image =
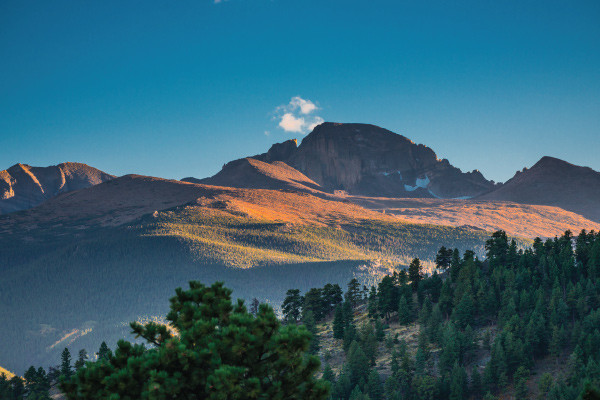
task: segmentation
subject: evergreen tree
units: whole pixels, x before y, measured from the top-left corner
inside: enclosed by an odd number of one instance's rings
[[[249,313],[241,300],[233,305],[231,301],[231,291],[218,282],[209,287],[191,281],[189,290],[177,289],[166,320],[180,333],[176,337],[163,325],[152,323],[145,324],[131,323],[133,332],[152,344],[152,348],[119,340],[117,351],[103,362],[86,364],[69,382],[63,381],[61,387],[69,399],[146,398],[200,398],[211,399],[234,398],[247,399],[261,396],[265,398],[290,398],[325,399],[328,395],[328,383],[314,378],[319,366],[319,358],[305,355],[310,343],[310,334],[304,326],[289,325],[281,327],[271,307],[262,303],[256,318]]]
[[[346,301],[348,301],[352,307],[354,307],[360,302],[362,298],[360,294],[360,285],[357,279],[353,278],[348,284],[348,288],[346,294],[345,293]]]
[[[61,376],[63,376],[66,380],[70,379],[73,373],[73,371],[71,363],[71,355],[69,349],[65,347],[61,355]]]
[[[467,375],[463,367],[456,362],[452,370],[450,384],[450,400],[460,400],[464,399],[468,397],[468,386]]]
[[[513,378],[515,383],[515,396],[517,400],[524,399],[528,399],[528,393],[527,382],[529,375],[529,371],[525,367],[521,366],[516,371]]]
[[[85,361],[88,359],[87,352],[85,349],[81,349],[78,354],[78,358],[74,366],[76,371],[80,369],[85,365]]]
[[[450,267],[452,260],[453,250],[451,249],[446,249],[446,247],[442,246],[439,250],[437,254],[435,259],[436,267],[441,270],[444,271]]]
[[[393,277],[389,276],[385,276],[379,283],[378,288],[378,298],[379,310],[382,316],[388,319],[391,313],[397,310],[398,303],[399,299],[399,293],[398,289],[395,284]]]
[[[367,382],[367,388],[366,392],[371,400],[382,400],[384,391],[380,376],[374,368],[369,374]]]
[[[356,385],[352,391],[350,395],[349,400],[369,400],[369,396],[365,394],[363,394],[359,386],[360,385]]]
[[[97,354],[98,360],[108,360],[110,357],[111,356],[111,352],[106,343],[106,342],[103,341],[100,346],[99,350]]]
[[[328,314],[332,310],[336,309],[336,307],[342,303],[343,299],[343,292],[341,288],[338,284],[326,284],[323,289],[323,297],[326,309]]]
[[[369,293],[368,302],[368,312],[369,318],[374,319],[378,318],[379,317],[378,308],[377,289],[373,285]]]
[[[350,376],[352,384],[354,385],[358,384],[361,380],[366,381],[368,377],[370,370],[370,363],[367,357],[361,347],[357,341],[353,341],[349,349],[347,357],[347,364],[349,368]]]
[[[8,399],[13,400],[20,400],[25,398],[26,391],[23,379],[17,376],[13,376],[8,383],[9,388],[8,391],[9,395]]]
[[[317,333],[317,328],[315,320],[312,311],[308,310],[303,317],[303,321],[302,321],[304,325],[311,334],[310,343],[308,353],[311,354],[317,354],[320,348],[320,344],[319,337]]]
[[[302,306],[303,308],[302,313],[304,314],[309,311],[311,311],[316,322],[321,321],[327,312],[328,312],[323,295],[322,289],[315,288],[311,288],[304,296],[304,300]]]
[[[333,337],[336,339],[342,339],[344,336],[345,322],[343,310],[341,304],[336,307],[333,323]]]
[[[411,284],[413,291],[417,291],[420,282],[423,278],[422,266],[420,261],[418,258],[414,258],[410,264],[408,268],[408,274]]]
[[[354,386],[351,381],[349,369],[345,365],[337,380],[335,387],[333,391],[333,399],[348,399],[351,393]]]
[[[301,295],[299,289],[291,289],[286,292],[286,296],[282,305],[282,309],[284,317],[284,320],[288,323],[296,323],[300,318],[303,305],[303,299]]]
[[[405,325],[411,322],[412,318],[412,314],[410,306],[408,304],[407,300],[405,296],[401,296],[398,308],[398,315],[399,323],[403,325]]]

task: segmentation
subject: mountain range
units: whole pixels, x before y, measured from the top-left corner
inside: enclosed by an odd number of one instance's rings
[[[432,149],[374,125],[325,123],[315,128],[299,145],[294,139],[274,145],[265,153],[229,162],[215,175],[205,179],[187,178],[180,181],[137,175],[117,177],[83,164],[67,163],[41,169],[20,164],[0,173],[0,273],[0,316],[6,332],[0,345],[0,364],[20,374],[29,364],[46,365],[57,362],[59,352],[66,346],[94,351],[103,339],[112,345],[128,331],[127,322],[141,318],[158,318],[166,312],[173,288],[193,279],[205,281],[225,280],[236,296],[248,299],[255,297],[278,307],[288,288],[306,289],[334,282],[344,286],[353,276],[368,286],[397,267],[405,267],[413,257],[419,257],[429,269],[440,245],[473,250],[481,256],[490,231],[503,228],[524,247],[536,236],[552,237],[568,230],[600,230],[600,173],[547,157],[502,185],[488,180],[479,171],[464,172],[436,156]]]
[[[34,207],[53,197],[66,192],[82,189],[108,181],[115,177],[82,163],[67,162],[55,166],[43,167],[34,167],[24,164],[17,164],[5,170],[0,171],[0,214],[17,211]]]

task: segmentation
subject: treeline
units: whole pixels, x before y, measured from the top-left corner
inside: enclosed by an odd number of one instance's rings
[[[27,370],[22,378],[16,375],[8,379],[5,374],[0,374],[0,400],[51,400],[50,394],[51,388],[57,386],[61,380],[68,380],[72,378],[77,371],[81,370],[89,359],[86,349],[81,349],[78,354],[77,360],[73,363],[71,354],[69,348],[65,348],[61,354],[61,364],[51,367],[46,371],[42,366],[36,369],[33,365]],[[96,355],[96,360],[105,360],[112,354],[106,343],[103,341]]]
[[[533,369],[542,362],[561,373],[545,373],[537,377],[537,391],[540,398],[573,400],[585,396],[600,396],[600,233],[582,231],[576,238],[568,231],[560,238],[534,241],[532,248],[522,249],[502,231],[498,231],[485,243],[486,257],[480,261],[471,250],[461,253],[456,249],[441,248],[436,256],[437,271],[428,277],[423,274],[419,259],[414,259],[408,269],[383,278],[377,287],[359,289],[356,282],[350,282],[343,302],[336,287],[336,302],[329,301],[331,289],[311,289],[302,297],[298,291],[290,290],[283,306],[284,317],[288,322],[302,321],[315,333],[314,323],[333,317],[333,337],[338,340],[345,353],[345,361],[336,375],[328,364],[323,370],[324,378],[332,383],[331,399],[453,399],[478,398],[493,399],[509,390],[518,398],[530,398],[529,382]],[[417,323],[419,328],[418,343],[415,354],[409,350],[406,342],[386,331],[390,323],[403,325]],[[376,371],[378,343],[383,342],[391,355],[390,370],[383,377]],[[367,313],[370,321],[357,328],[353,311],[360,306]],[[310,348],[315,352],[319,349],[318,336]],[[321,352],[327,362],[327,351]]]

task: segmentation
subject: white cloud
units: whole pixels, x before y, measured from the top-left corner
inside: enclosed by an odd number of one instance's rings
[[[279,125],[281,128],[288,132],[296,132],[301,133],[306,123],[303,117],[296,117],[291,113],[285,113],[281,118]]]
[[[317,108],[317,107],[312,101],[303,99],[298,96],[294,96],[291,100],[289,104],[293,111],[299,109],[302,114],[308,114],[318,109]]]
[[[320,109],[314,102],[307,99],[304,99],[299,96],[291,97],[290,103],[279,106],[275,109],[275,115],[274,119],[279,120],[278,126],[287,132],[306,134],[314,129],[318,125],[324,122],[323,118],[311,114]]]

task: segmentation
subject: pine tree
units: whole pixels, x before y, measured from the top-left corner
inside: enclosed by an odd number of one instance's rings
[[[389,318],[391,313],[397,310],[398,303],[399,299],[399,294],[398,287],[395,285],[394,278],[390,276],[384,276],[378,285],[378,307],[382,317]]]
[[[467,398],[468,388],[467,375],[463,367],[456,362],[452,370],[450,384],[450,400],[461,400]]]
[[[87,352],[85,349],[81,349],[78,354],[78,358],[74,366],[76,371],[80,369],[85,365],[85,361],[88,359]]]
[[[176,296],[171,299],[170,311],[166,318],[179,333],[176,337],[165,326],[151,322],[144,325],[132,322],[131,327],[134,333],[151,344],[150,348],[140,344],[134,344],[121,340],[115,352],[105,361],[86,364],[69,382],[63,381],[61,387],[68,399],[153,398],[276,398],[324,399],[328,397],[329,384],[315,377],[320,365],[318,357],[306,355],[311,335],[304,326],[289,325],[281,326],[272,308],[262,303],[256,318],[249,313],[241,300],[234,305],[231,300],[231,291],[218,282],[208,287],[192,280],[189,290],[177,289]]]
[[[515,384],[515,397],[519,400],[528,398],[528,393],[527,382],[529,375],[529,371],[524,367],[522,366],[518,368],[513,377]]]
[[[103,341],[100,346],[99,350],[97,353],[98,360],[108,360],[111,355],[111,352],[106,343],[106,342]]]
[[[452,249],[446,249],[446,247],[442,246],[439,250],[437,254],[435,259],[436,267],[441,270],[444,271],[451,266],[453,251]]]
[[[348,284],[348,288],[346,294],[345,293],[346,301],[348,301],[352,307],[355,307],[361,300],[360,289],[360,285],[357,279],[353,278]]]
[[[320,344],[319,337],[317,334],[317,328],[315,320],[312,311],[308,310],[303,317],[303,321],[302,321],[304,325],[311,334],[312,336],[310,340],[310,344],[308,352],[310,354],[317,354],[320,348]]]
[[[405,325],[411,322],[411,310],[409,306],[405,296],[401,296],[398,308],[398,315],[399,323],[403,325]]]
[[[418,258],[414,258],[410,264],[408,268],[408,274],[411,284],[413,291],[417,291],[419,283],[423,278],[422,266],[420,261]]]
[[[361,347],[357,341],[353,341],[349,349],[347,357],[347,362],[349,369],[352,384],[354,385],[358,384],[361,380],[365,381],[368,379],[368,375],[370,371],[369,367],[370,363],[367,357]]]
[[[70,352],[68,348],[65,348],[62,353],[61,356],[61,376],[65,377],[64,378],[64,379],[69,380],[73,374],[73,370],[71,364],[71,356]]]
[[[374,368],[369,374],[367,382],[367,388],[366,392],[371,400],[382,400],[383,396],[383,387],[380,376]]]
[[[341,304],[336,307],[333,323],[333,337],[336,339],[342,339],[344,336],[345,322],[343,310]]]
[[[299,289],[290,289],[286,292],[286,296],[282,305],[282,309],[285,321],[288,323],[296,323],[300,318],[301,313],[303,305],[303,299],[301,295]]]

